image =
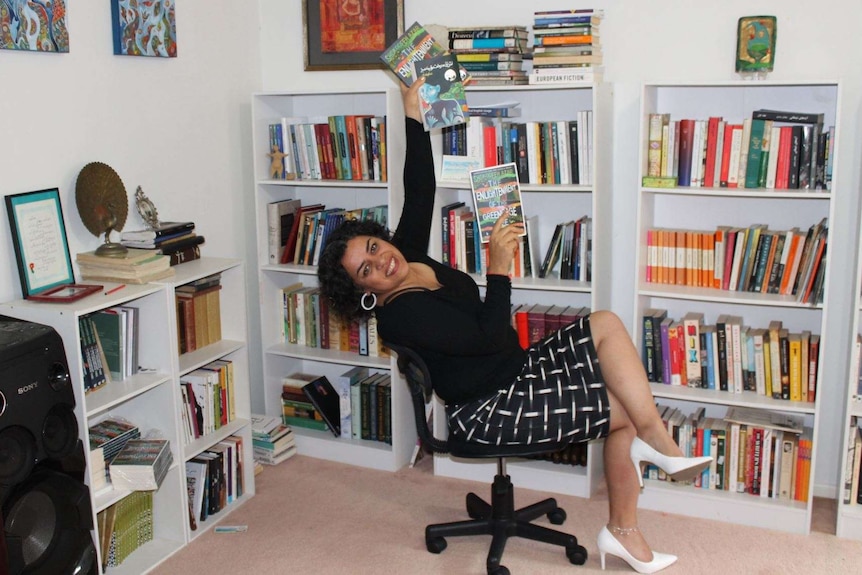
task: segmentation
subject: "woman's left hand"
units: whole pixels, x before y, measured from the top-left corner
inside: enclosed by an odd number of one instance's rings
[[[520,243],[520,238],[523,234],[524,228],[524,223],[515,223],[503,225],[508,216],[505,212],[496,222],[489,238],[489,253],[487,273],[493,275],[508,275],[514,257]]]

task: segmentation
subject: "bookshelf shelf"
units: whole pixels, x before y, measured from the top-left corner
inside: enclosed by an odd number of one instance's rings
[[[181,400],[178,379],[185,371],[217,358],[228,358],[234,362],[236,407],[239,418],[219,435],[209,436],[193,446],[193,452],[199,453],[230,433],[240,435],[249,447],[244,459],[245,487],[243,501],[254,494],[254,481],[251,457],[250,406],[246,352],[245,291],[241,261],[216,258],[204,258],[173,268],[177,274],[168,281],[142,285],[130,285],[108,296],[98,293],[71,304],[43,304],[20,300],[0,305],[0,313],[53,327],[62,337],[71,375],[74,382],[79,432],[85,446],[89,445],[89,427],[109,416],[122,417],[138,426],[142,435],[152,431],[169,440],[175,458],[159,489],[153,493],[153,540],[136,550],[118,567],[106,569],[110,575],[147,572],[191,540],[187,509],[187,493],[183,452],[188,453],[180,423]],[[139,364],[144,370],[122,381],[113,381],[85,394],[83,380],[84,368],[81,356],[79,318],[119,304],[139,308],[138,343]],[[222,272],[221,312],[224,334],[231,338],[181,357],[177,353],[177,330],[174,288],[216,272]],[[92,494],[92,525],[97,525],[97,513],[127,497],[132,492],[111,488]],[[106,291],[119,284],[106,283]],[[89,449],[85,454],[90,467]]]
[[[643,318],[647,309],[667,309],[667,317],[680,322],[688,311],[704,314],[703,325],[715,325],[721,313],[741,317],[744,329],[767,328],[771,320],[780,320],[789,333],[809,332],[821,336],[815,402],[778,400],[752,391],[737,393],[655,383],[650,384],[658,403],[679,409],[686,415],[704,407],[706,417],[722,419],[728,407],[742,407],[797,416],[811,432],[810,470],[807,477],[808,489],[802,500],[784,499],[649,480],[639,503],[642,507],[731,522],[802,533],[810,531],[814,476],[821,414],[821,392],[834,368],[823,363],[829,314],[829,292],[825,289],[822,303],[801,303],[795,295],[782,295],[718,289],[647,281],[648,256],[647,231],[656,229],[713,232],[721,225],[745,229],[763,223],[770,232],[799,228],[803,235],[809,227],[826,218],[832,240],[835,209],[834,193],[829,190],[707,187],[638,187],[637,216],[636,282],[634,298],[635,342],[639,350],[644,351]],[[650,114],[669,114],[672,122],[683,119],[704,120],[714,116],[739,125],[757,109],[782,110],[824,114],[824,127],[839,126],[840,88],[837,82],[735,82],[649,83],[642,85],[639,173],[646,177],[649,162]],[[832,275],[829,253],[825,259],[825,286]],[[837,189],[837,164],[832,173],[831,190]]]
[[[377,469],[394,471],[408,463],[416,438],[412,420],[410,397],[394,366],[394,359],[294,344],[285,340],[282,300],[282,288],[297,283],[310,287],[317,286],[316,265],[276,264],[269,262],[267,207],[269,203],[289,199],[299,199],[303,204],[322,203],[328,208],[338,207],[348,210],[388,204],[388,224],[392,226],[396,200],[401,195],[405,142],[403,112],[400,91],[394,86],[389,89],[267,92],[253,94],[251,100],[255,183],[257,270],[260,289],[261,313],[260,319],[264,396],[267,415],[281,417],[282,378],[296,371],[326,376],[332,381],[353,366],[367,367],[371,373],[391,373],[392,444],[335,437],[328,433],[293,426],[299,454]],[[269,171],[269,125],[279,123],[282,118],[307,118],[310,123],[332,116],[365,114],[386,118],[386,181],[321,179],[272,180]]]

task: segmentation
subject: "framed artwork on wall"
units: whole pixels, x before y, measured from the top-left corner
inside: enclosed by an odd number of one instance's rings
[[[101,285],[84,285],[75,283],[58,189],[54,188],[6,196],[5,199],[23,297],[27,299],[62,302],[73,301],[102,289]]]
[[[305,71],[375,69],[385,67],[378,56],[404,31],[404,19],[403,0],[302,0],[303,13],[304,67]]]
[[[65,53],[69,53],[69,38],[66,23],[66,13],[65,0],[5,0],[0,3],[0,49]]]
[[[175,0],[151,0],[147,2],[140,2],[136,0],[111,0],[113,44],[115,55],[144,56],[171,58],[177,57],[177,45],[175,11]]]

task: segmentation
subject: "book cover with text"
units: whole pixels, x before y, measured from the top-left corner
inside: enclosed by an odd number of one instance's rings
[[[466,123],[468,109],[464,87],[459,75],[456,57],[448,53],[412,63],[414,78],[425,77],[425,83],[420,88],[418,93],[420,109],[426,130]]]
[[[471,171],[470,176],[471,187],[476,216],[479,226],[481,243],[487,243],[497,220],[507,211],[508,215],[504,225],[509,225],[515,223],[524,223],[524,215],[517,171],[515,162]],[[526,235],[526,229],[520,235]]]

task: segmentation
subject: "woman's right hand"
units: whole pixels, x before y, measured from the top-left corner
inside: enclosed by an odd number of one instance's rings
[[[519,222],[503,226],[508,214],[504,213],[495,223],[489,239],[489,252],[487,274],[494,275],[508,275],[510,267],[520,243],[520,238],[524,230],[524,224]]]
[[[400,85],[405,113],[408,118],[411,118],[421,123],[422,119],[419,105],[418,92],[420,86],[424,84],[425,80],[425,77],[419,77],[409,88],[402,83]]]

